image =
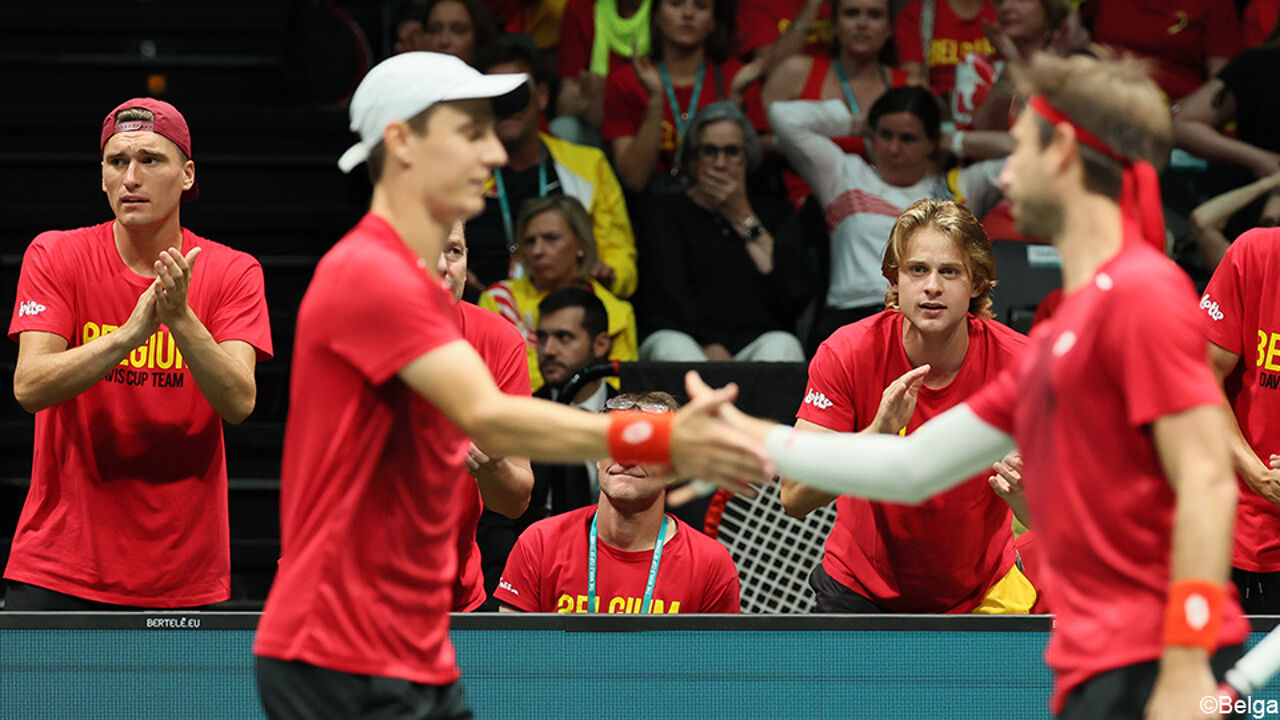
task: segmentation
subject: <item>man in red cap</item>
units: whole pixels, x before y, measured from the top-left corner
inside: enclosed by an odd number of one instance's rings
[[[239,423],[253,411],[256,394],[254,366],[272,353],[261,266],[250,256],[196,235],[180,225],[179,205],[197,195],[189,129],[183,116],[170,103],[139,97],[119,105],[105,117],[101,136],[102,186],[116,218],[97,226],[39,234],[25,252],[8,336],[20,344],[13,389],[21,406],[37,415],[31,486],[16,529],[7,568],[6,610],[83,610],[200,607],[230,597],[230,562],[226,471],[221,421]]]
[[[1034,328],[1022,361],[958,406],[932,419],[907,436],[809,434],[737,418],[766,438],[768,451],[782,475],[832,491],[900,502],[917,502],[945,490],[1018,446],[1024,459],[1025,496],[1046,565],[1046,580],[1058,621],[1045,658],[1057,677],[1052,709],[1060,719],[1158,719],[1217,717],[1216,679],[1239,657],[1249,629],[1228,579],[1236,489],[1231,467],[1229,415],[1209,363],[1192,282],[1154,245],[1164,245],[1154,166],[1167,160],[1173,132],[1163,98],[1141,64],[1129,59],[1106,61],[1080,56],[1063,59],[1040,54],[1034,58],[1021,84],[1029,105],[1010,132],[1017,145],[1000,177],[1023,233],[1052,238],[1063,259],[1064,300],[1052,319]],[[917,392],[924,372],[893,383],[885,398]]]

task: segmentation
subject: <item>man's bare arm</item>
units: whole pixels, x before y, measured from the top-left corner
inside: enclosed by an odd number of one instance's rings
[[[238,340],[216,341],[188,304],[187,295],[195,261],[202,249],[194,248],[184,256],[173,248],[161,252],[155,264],[157,275],[157,315],[170,331],[201,393],[219,415],[228,422],[236,424],[247,418],[254,408],[256,401],[256,383],[254,375],[256,352],[247,342]]]
[[[1230,464],[1228,412],[1224,406],[1201,406],[1160,418],[1152,423],[1151,430],[1159,460],[1176,494],[1172,539],[1171,580],[1198,579],[1225,586],[1228,578],[1237,491]],[[1212,693],[1215,684],[1208,665],[1208,653],[1203,647],[1167,646],[1160,660],[1160,670],[1147,709],[1147,717],[1171,717],[1183,714],[1201,698]]]
[[[89,389],[128,356],[131,351],[146,341],[158,327],[156,312],[156,292],[154,284],[143,292],[125,325],[69,350],[67,339],[53,333],[38,331],[23,331],[19,337],[19,352],[14,374],[14,394],[20,405],[29,412],[34,413],[75,397]]]
[[[534,478],[529,460],[521,458],[491,457],[473,443],[466,460],[468,471],[476,481],[485,507],[513,519],[521,516],[527,508],[534,482]]]
[[[438,408],[480,446],[497,455],[525,457],[544,462],[570,463],[603,457],[609,453],[605,436],[611,420],[603,415],[588,413],[549,401],[504,394],[497,387],[480,357],[470,345],[460,340],[435,348],[407,364],[398,374],[404,382]],[[734,387],[719,389],[677,411],[673,421],[670,448],[671,458],[679,477],[700,477],[737,491],[750,491],[746,483],[765,479],[768,469],[758,442],[712,417],[712,413],[737,395]]]

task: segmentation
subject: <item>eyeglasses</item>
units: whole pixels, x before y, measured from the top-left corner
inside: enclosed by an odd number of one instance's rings
[[[660,402],[644,400],[638,402],[630,398],[620,397],[614,397],[607,400],[604,407],[608,411],[638,410],[649,413],[664,413],[673,411],[668,406]]]
[[[745,150],[743,146],[738,144],[733,144],[722,146],[704,142],[697,145],[696,150],[701,160],[709,162],[713,162],[722,154],[728,162],[734,163],[743,161],[745,157]]]

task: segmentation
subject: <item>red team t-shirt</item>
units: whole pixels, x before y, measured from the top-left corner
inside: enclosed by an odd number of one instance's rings
[[[993,4],[986,1],[977,16],[967,20],[958,18],[946,0],[938,0],[930,46],[927,59],[923,50],[921,27],[922,3],[918,0],[911,0],[897,13],[894,29],[894,39],[900,63],[922,63],[926,69],[931,91],[939,95],[946,95],[954,88],[956,67],[971,52],[981,56],[994,57],[997,53],[984,33],[984,22],[995,26],[998,20]]]
[[[602,126],[602,137],[607,142],[623,137],[632,137],[637,134],[645,116],[648,102],[648,93],[637,77],[633,65],[627,64],[615,68],[606,80]],[[742,68],[743,64],[733,58],[718,66],[723,83],[720,94],[717,90],[716,65],[707,61],[697,110],[719,100],[726,100],[735,74]],[[657,172],[669,172],[674,164],[676,147],[679,140],[672,108],[669,99],[664,105],[659,154],[656,168]],[[757,131],[764,131],[767,127],[760,95],[759,83],[753,83],[744,94],[744,112]],[[673,86],[673,91],[680,108],[689,110],[695,83],[683,87]],[[691,158],[682,158],[682,162],[687,165]],[[689,113],[690,120],[697,113]]]
[[[1162,631],[1170,578],[1171,540],[1175,494],[1156,455],[1149,424],[1163,416],[1224,401],[1209,366],[1191,282],[1179,268],[1144,242],[1131,240],[1118,255],[1103,265],[1089,283],[1066,296],[1052,318],[1032,329],[1030,346],[1019,365],[967,402],[980,419],[1015,437],[1024,459],[1025,491],[1046,566],[1041,573],[1059,620],[1045,656],[1058,677],[1052,709],[1060,711],[1068,693],[1083,681],[1108,670],[1157,659],[1163,652]],[[1231,590],[1218,643],[1228,645],[1242,642],[1250,629]],[[1137,228],[1128,227],[1126,237],[1138,238]]]
[[[507,561],[495,597],[503,603],[527,612],[587,613],[589,530],[597,506],[587,506],[535,522],[519,537]],[[737,572],[729,552],[723,545],[674,517],[677,530],[664,546],[653,594],[653,613],[736,613],[740,611],[740,587]],[[597,600],[600,613],[640,613],[649,574],[653,551],[621,551],[599,541],[598,555]]]
[[[1204,332],[1211,342],[1242,357],[1235,371],[1226,379],[1227,396],[1246,440],[1265,466],[1271,454],[1280,453],[1280,306],[1277,302],[1277,290],[1280,286],[1280,229],[1254,229],[1242,235],[1230,245],[1200,300]],[[1240,479],[1232,567],[1266,573],[1280,571],[1280,510]]]
[[[87,391],[36,414],[31,487],[16,528],[5,578],[98,602],[149,607],[183,607],[223,601],[229,597],[230,570],[226,467],[221,419],[202,395],[168,328],[164,325]],[[8,336],[15,341],[26,331],[49,332],[66,339],[70,350],[123,326],[153,279],[135,274],[122,261],[113,241],[113,221],[74,230],[42,233],[30,244],[24,257]],[[188,293],[188,304],[216,341],[241,340],[254,346],[259,361],[270,358],[272,349],[261,267],[253,257],[183,230],[183,253],[200,246]]]
[[[461,431],[397,377],[398,371],[423,354],[462,339],[452,297],[384,219],[370,213],[322,258],[299,308],[293,358],[289,414],[284,441],[281,492],[282,558],[258,628],[254,652],[263,657],[301,661],[341,672],[399,678],[432,685],[449,684],[459,677],[447,629],[457,571],[458,486],[469,444]]]
[[[984,472],[947,492],[916,506],[870,501],[845,495],[836,499],[837,519],[824,549],[823,568],[835,580],[892,612],[969,612],[980,603],[987,590],[1007,573],[1015,561],[1010,509],[990,488]],[[842,433],[862,430],[874,420],[884,389],[912,367],[902,344],[904,316],[898,310],[888,310],[840,329],[822,343],[809,367],[809,383],[796,417]],[[970,343],[958,376],[943,389],[920,388],[915,412],[905,431],[910,433],[932,417],[962,402],[1018,360],[1026,344],[1025,336],[995,321],[982,321],[968,317]]]
[[[463,337],[477,350],[502,392],[527,397],[531,395],[526,345],[521,333],[500,315],[466,302],[460,302],[455,306]],[[458,540],[459,574],[455,583],[453,610],[468,613],[483,604],[487,596],[484,587],[482,560],[475,533],[484,507],[475,479],[464,471],[458,482],[460,514],[461,519]]]
[[[1093,36],[1095,41],[1150,57],[1156,61],[1155,80],[1172,102],[1189,94],[1207,81],[1205,61],[1210,55],[1231,59],[1242,50],[1242,32],[1234,3],[1220,0],[1108,0],[1085,3],[1083,12],[1094,16]]]

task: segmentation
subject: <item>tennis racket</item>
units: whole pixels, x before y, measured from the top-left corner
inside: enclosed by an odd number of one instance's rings
[[[756,487],[757,494],[754,499],[719,489],[712,500],[706,516],[704,531],[724,544],[731,554],[740,575],[742,613],[809,613],[815,605],[815,598],[808,582],[809,575],[821,560],[825,542],[835,521],[836,511],[834,502],[816,510],[800,520],[787,515],[780,501],[780,483],[775,482]]]
[[[1225,673],[1225,681],[1219,686],[1218,695],[1234,701],[1248,697],[1261,688],[1280,670],[1280,626],[1269,633],[1247,653],[1236,662],[1234,666]]]

